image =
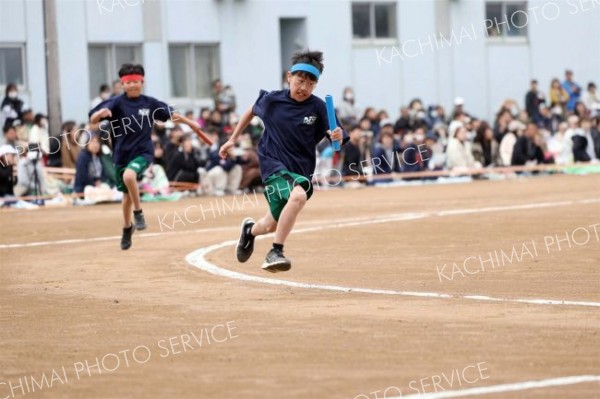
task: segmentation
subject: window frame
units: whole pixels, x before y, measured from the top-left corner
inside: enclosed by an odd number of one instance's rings
[[[20,84],[17,84],[18,91],[22,91],[26,92],[28,87],[28,82],[26,49],[26,43],[0,42],[0,49],[5,48],[17,48],[21,50],[22,79],[24,83]],[[0,82],[0,91],[4,97],[4,93],[9,82],[4,83]]]
[[[393,45],[398,43],[398,30],[397,25],[398,21],[397,16],[397,2],[390,0],[377,0],[373,1],[358,0],[350,2],[351,10],[350,14],[353,19],[353,8],[355,4],[360,5],[369,5],[369,37],[365,38],[354,38],[354,29],[353,20],[351,23],[352,42],[354,47],[365,47],[387,45]],[[393,29],[393,36],[387,37],[376,37],[375,16],[375,5],[385,5],[393,8],[393,20],[394,24],[389,28]]]
[[[214,52],[216,50],[217,68],[217,76],[212,78],[212,80],[220,78],[221,72],[221,49],[220,42],[169,42],[167,48],[167,54],[169,54],[172,46],[182,47],[185,48],[185,59],[186,69],[189,73],[187,74],[186,89],[187,95],[183,97],[174,95],[174,90],[172,82],[172,69],[170,60],[169,62],[169,97],[177,102],[186,101],[194,101],[213,100],[210,91],[206,97],[200,97],[197,92],[196,55],[196,47],[212,47]]]
[[[87,50],[88,52],[88,74],[90,71],[89,59],[90,53],[90,48],[102,48],[106,56],[106,63],[104,67],[107,72],[107,78],[109,81],[105,83],[112,87],[112,82],[118,78],[119,65],[116,64],[116,51],[117,47],[133,47],[135,55],[138,57],[138,61],[132,60],[143,64],[143,43],[133,43],[126,42],[122,43],[120,42],[116,43],[98,42],[88,42]],[[89,92],[93,96],[89,99],[92,100],[98,96],[98,87],[92,88],[90,79],[88,77]]]
[[[527,29],[525,35],[513,36],[507,35],[506,29],[503,29],[501,36],[490,36],[485,32],[487,44],[499,44],[508,45],[529,43],[529,23],[523,28]],[[527,12],[528,0],[486,0],[484,4],[484,20],[487,20],[487,6],[491,3],[499,3],[501,6],[501,16],[506,16],[510,21],[510,17],[507,12],[507,5],[522,5],[525,7],[521,10]],[[517,28],[513,26],[513,28],[519,29]]]

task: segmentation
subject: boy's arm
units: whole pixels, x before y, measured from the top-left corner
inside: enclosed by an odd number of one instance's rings
[[[200,139],[210,146],[213,144],[212,140],[207,136],[205,134],[201,129],[198,123],[176,112],[172,114],[171,121],[179,123],[183,123],[187,125],[197,134]]]
[[[90,122],[94,124],[100,122],[101,119],[112,117],[112,113],[110,109],[108,108],[101,108],[101,109],[92,114],[90,118]]]
[[[224,143],[221,147],[219,151],[219,156],[223,159],[227,157],[229,151],[234,145],[240,135],[248,126],[255,115],[252,110],[252,105],[242,115],[231,136],[228,141]]]

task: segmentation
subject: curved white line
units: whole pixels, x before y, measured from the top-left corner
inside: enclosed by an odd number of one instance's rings
[[[432,292],[421,292],[375,289],[306,283],[250,275],[221,268],[205,259],[207,254],[222,248],[237,245],[237,240],[230,240],[194,251],[186,256],[187,262],[199,269],[215,275],[243,281],[255,282],[264,284],[281,285],[299,288],[316,289],[341,292],[354,292],[372,294],[393,295],[417,297],[444,298],[456,298],[481,301],[521,303],[540,305],[559,305],[593,307],[600,307],[600,302],[570,301],[547,299],[527,299],[494,297],[483,295],[456,295]],[[462,214],[536,208],[571,205],[581,201],[562,201],[562,202],[520,205],[488,208],[468,209],[427,213],[409,213],[378,217],[374,217],[370,220],[363,220],[329,224],[325,220],[321,226],[294,230],[292,233],[301,233],[328,229],[390,222],[397,221],[422,219],[433,216],[446,216]],[[265,239],[273,235],[257,236],[257,239]],[[585,200],[587,204],[591,200]],[[600,202],[600,200],[594,200],[594,202]]]
[[[398,397],[392,397],[387,399],[440,399],[479,395],[495,393],[516,391],[539,388],[543,388],[555,386],[571,385],[589,382],[600,382],[600,376],[596,375],[584,375],[578,376],[563,377],[536,381],[530,381],[515,383],[497,385],[484,387],[479,387],[460,390],[418,394]]]

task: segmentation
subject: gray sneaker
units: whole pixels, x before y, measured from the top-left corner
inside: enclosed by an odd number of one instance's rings
[[[262,266],[262,269],[274,273],[281,272],[290,270],[291,266],[291,260],[290,260],[284,256],[283,251],[273,248],[272,248],[268,254]]]
[[[254,249],[254,245],[255,237],[251,236],[250,234],[252,227],[255,223],[254,220],[250,218],[247,218],[242,221],[241,227],[241,231],[239,241],[236,250],[236,255],[239,262],[243,263],[247,261],[251,256]]]
[[[134,211],[134,224],[136,229],[142,231],[140,230],[145,230],[147,227],[144,216],[143,211],[138,212]]]

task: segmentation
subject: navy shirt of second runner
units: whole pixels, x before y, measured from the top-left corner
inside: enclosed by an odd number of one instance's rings
[[[117,167],[124,167],[137,156],[141,156],[150,164],[154,159],[154,148],[151,139],[152,126],[155,121],[164,122],[170,119],[173,110],[166,104],[152,97],[141,95],[135,98],[129,98],[124,94],[111,98],[101,103],[89,112],[90,117],[100,109],[107,108],[111,110],[113,116],[105,119],[109,120],[112,132],[111,136],[113,143],[113,161]],[[100,129],[104,132],[110,132]]]
[[[265,126],[265,130],[258,146],[259,163],[263,182],[270,176],[282,170],[286,170],[306,177],[310,179],[315,170],[316,162],[316,146],[325,137],[330,138],[327,134],[328,124],[326,106],[323,100],[313,95],[304,101],[299,102],[291,98],[289,90],[267,91],[261,90],[252,110],[254,114],[261,118]],[[343,144],[350,139],[345,130],[343,136]],[[342,126],[336,116],[338,126]]]

